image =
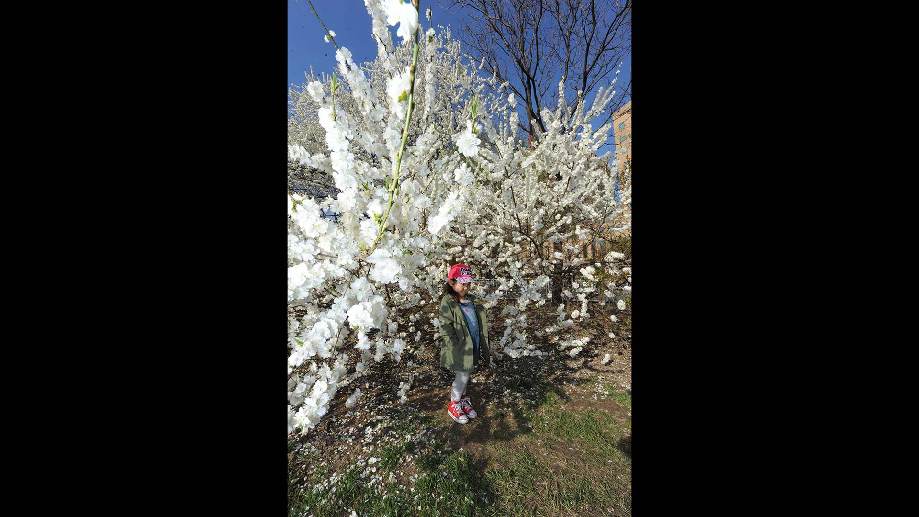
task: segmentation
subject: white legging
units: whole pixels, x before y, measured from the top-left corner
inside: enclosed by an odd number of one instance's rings
[[[451,401],[458,401],[465,393],[467,384],[470,377],[470,373],[456,372],[456,376],[451,389]]]

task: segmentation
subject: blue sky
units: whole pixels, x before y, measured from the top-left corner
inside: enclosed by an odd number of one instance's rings
[[[335,66],[334,46],[323,40],[324,32],[305,0],[288,0],[288,83],[301,84],[304,80],[304,73],[311,65],[316,72],[331,72]],[[345,46],[351,51],[355,62],[361,63],[375,58],[377,50],[376,44],[371,35],[371,19],[362,0],[312,0],[317,11],[325,24],[336,33],[336,40],[340,46]],[[453,33],[457,34],[462,22],[461,15],[452,11],[440,8],[438,3],[422,0],[422,10],[421,23],[424,30],[431,26],[422,14],[426,7],[433,7],[432,25],[450,26]],[[398,41],[393,30],[393,39]]]
[[[300,84],[304,82],[304,74],[311,66],[317,73],[330,72],[335,68],[334,46],[322,40],[324,32],[305,0],[288,0],[288,84]],[[340,46],[345,46],[351,51],[355,62],[360,63],[373,59],[378,51],[371,34],[371,20],[362,0],[311,0],[323,21],[336,35],[336,40]],[[422,13],[427,6],[433,9],[432,25],[449,26],[454,34],[458,35],[465,16],[463,12],[442,8],[440,1],[421,1]],[[618,84],[625,85],[630,78],[630,59],[622,67]],[[429,24],[422,14],[421,21],[423,29],[429,28]],[[549,94],[555,94],[554,87]],[[589,95],[587,101],[593,99]],[[601,152],[609,148],[603,147]]]

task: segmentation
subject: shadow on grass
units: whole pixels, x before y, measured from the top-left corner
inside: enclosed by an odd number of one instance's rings
[[[545,347],[547,355],[543,357],[523,357],[516,359],[505,358],[492,364],[492,368],[475,370],[466,391],[478,415],[466,424],[455,423],[446,413],[450,387],[455,377],[451,371],[440,368],[427,378],[428,389],[417,390],[410,397],[410,407],[426,415],[436,428],[436,436],[444,440],[454,450],[465,448],[477,452],[482,446],[509,441],[532,432],[534,414],[543,406],[554,403],[563,404],[571,402],[564,385],[577,386],[596,383],[594,379],[579,377],[573,375],[586,367],[567,365],[573,359],[555,348]],[[590,356],[593,347],[587,346],[577,361]]]
[[[622,438],[618,441],[617,446],[628,458],[631,458],[631,435],[627,435]]]

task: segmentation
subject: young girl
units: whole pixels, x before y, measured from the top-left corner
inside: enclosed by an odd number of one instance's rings
[[[451,266],[440,305],[439,318],[443,339],[440,356],[440,365],[455,372],[455,378],[450,393],[450,399],[447,410],[449,416],[455,421],[462,424],[467,423],[469,418],[475,418],[476,414],[469,398],[465,396],[466,388],[471,373],[479,367],[489,367],[490,361],[487,321],[487,314],[484,307],[468,291],[474,277],[469,266],[463,263]]]

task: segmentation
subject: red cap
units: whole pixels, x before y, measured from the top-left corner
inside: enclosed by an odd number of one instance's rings
[[[448,280],[456,279],[460,283],[468,283],[474,280],[471,269],[467,264],[459,263],[452,266],[448,275]]]

